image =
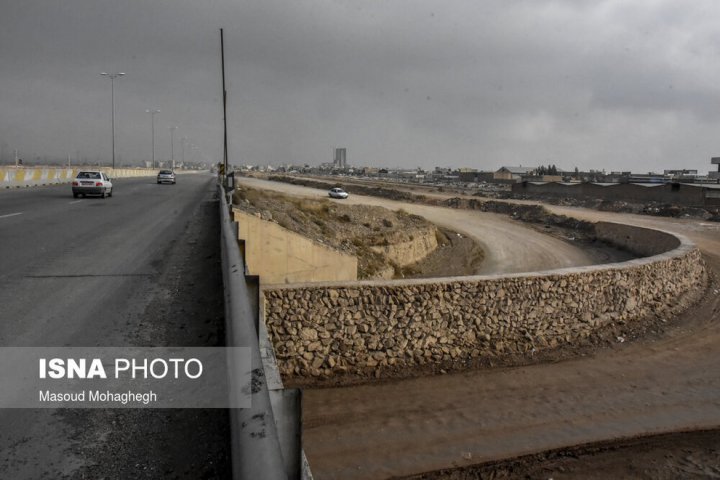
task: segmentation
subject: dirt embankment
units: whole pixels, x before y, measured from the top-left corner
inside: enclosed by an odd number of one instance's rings
[[[393,211],[380,207],[353,205],[345,205],[338,201],[298,198],[240,186],[234,194],[234,203],[236,207],[328,246],[358,258],[358,279],[387,278],[413,278],[476,274],[483,259],[482,250],[476,240],[446,229],[439,228],[419,216],[409,214],[403,210]]]
[[[373,196],[401,201],[453,208],[467,209],[507,215],[514,219],[522,222],[541,232],[563,240],[576,246],[580,246],[599,263],[610,263],[623,261],[635,258],[632,253],[620,250],[614,246],[598,241],[594,235],[594,223],[552,213],[540,205],[526,205],[494,200],[483,200],[473,197],[439,198],[381,186],[367,186],[350,183],[345,184],[328,182],[312,179],[273,175],[268,180],[321,189],[328,189],[338,185],[351,193]]]
[[[442,187],[422,186],[407,187],[423,192],[434,193],[455,193],[482,198],[486,202],[496,199],[505,200],[509,199],[542,201],[553,205],[579,207],[611,212],[640,214],[652,216],[680,218],[694,218],[720,222],[720,207],[690,207],[653,202],[645,203],[639,203],[602,199],[579,199],[567,197],[560,198],[546,195],[515,194],[495,184],[489,184],[480,190],[453,186]],[[411,193],[407,190],[397,190],[390,186],[386,187],[377,185],[362,185],[352,182],[342,183],[336,183],[347,191],[358,194],[378,196],[398,200],[426,203],[432,196]],[[334,182],[330,179],[326,182],[314,179],[291,177],[280,175],[272,175],[267,179],[318,188],[329,188],[326,186]]]
[[[281,175],[270,175],[267,180],[287,183],[297,185],[321,189],[327,189],[335,187],[340,187],[349,193],[361,195],[374,196],[386,198],[399,201],[420,202],[427,198],[425,196],[391,188],[387,188],[379,186],[363,185],[352,183],[333,182],[332,180],[323,181],[307,178],[294,177]]]
[[[661,480],[674,480],[680,478],[720,478],[720,430],[705,431],[685,432],[630,439],[617,442],[607,442],[545,452],[521,457],[506,461],[464,468],[448,469],[407,477],[403,480],[447,480],[508,479],[524,478],[533,479],[596,480],[612,478],[631,478]]]
[[[637,203],[623,201],[592,198],[580,199],[565,197],[560,198],[551,196],[504,193],[498,196],[499,198],[542,201],[552,205],[580,207],[609,212],[641,214],[653,216],[679,218],[695,218],[710,221],[720,222],[720,207],[690,207],[657,202]]]

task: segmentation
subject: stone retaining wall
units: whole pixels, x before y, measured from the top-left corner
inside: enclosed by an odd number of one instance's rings
[[[549,272],[503,276],[480,276],[433,279],[272,286],[262,289],[263,313],[282,374],[288,380],[295,378],[331,377],[342,374],[380,377],[432,366],[456,367],[472,363],[473,359],[507,355],[525,355],[587,340],[607,325],[634,323],[652,316],[666,317],[688,296],[705,283],[706,273],[700,253],[688,240],[658,231],[656,243],[647,237],[654,231],[626,226],[615,227],[611,223],[606,229],[617,243],[628,242],[628,247],[639,244],[639,238],[646,238],[646,243],[666,244],[670,235],[678,246],[670,252],[617,264],[563,269]]]

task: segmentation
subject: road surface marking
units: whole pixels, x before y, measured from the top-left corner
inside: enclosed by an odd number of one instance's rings
[[[69,204],[72,204],[81,202],[84,200],[77,200],[69,202]]]
[[[8,214],[4,215],[0,215],[0,218],[12,217],[15,216],[20,215],[24,212],[19,212],[17,213]]]

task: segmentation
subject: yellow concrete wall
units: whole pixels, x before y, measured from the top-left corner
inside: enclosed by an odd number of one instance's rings
[[[357,257],[343,254],[286,229],[277,224],[234,209],[234,220],[239,223],[238,238],[245,241],[245,257],[250,275],[259,275],[262,284],[278,284],[307,282],[352,281],[357,280]]]
[[[145,176],[154,176],[158,174],[159,169],[135,168],[118,168],[113,170],[111,167],[98,167],[94,166],[80,167],[18,167],[11,166],[7,167],[0,167],[0,186],[5,187],[20,187],[67,183],[71,181],[80,170],[100,170],[104,172],[111,178],[121,178]]]

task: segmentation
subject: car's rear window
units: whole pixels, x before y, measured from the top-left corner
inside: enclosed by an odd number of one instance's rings
[[[164,170],[159,172],[161,174],[171,174],[174,172],[170,171]]]
[[[79,172],[76,178],[93,179],[100,179],[102,175],[98,172]]]

